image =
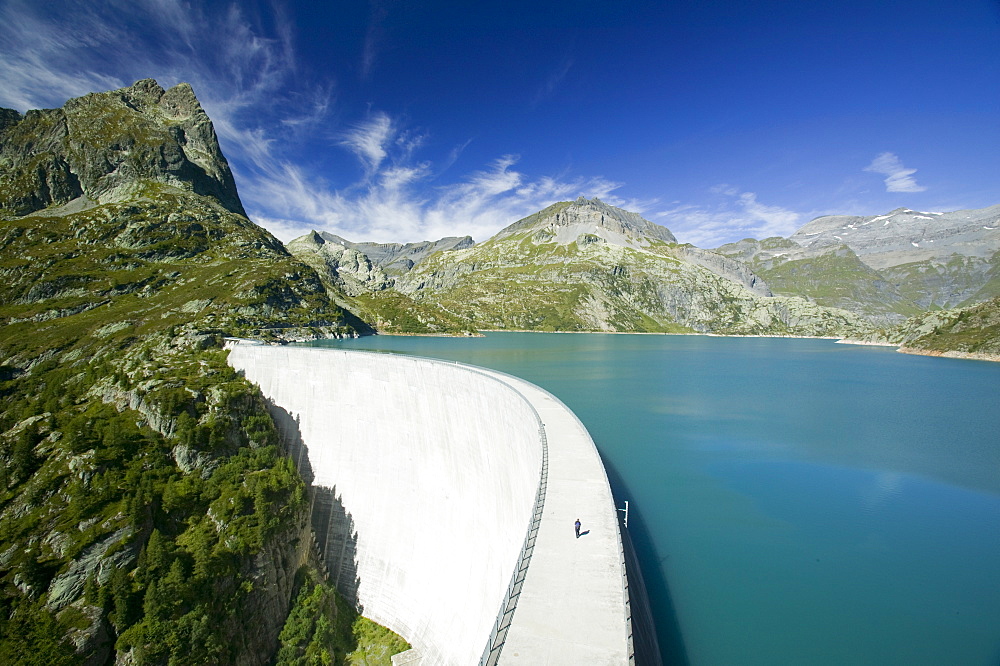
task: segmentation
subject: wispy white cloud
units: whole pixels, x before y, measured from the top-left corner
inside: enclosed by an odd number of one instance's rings
[[[96,90],[119,87],[122,83],[118,75],[102,70],[100,59],[76,60],[71,54],[87,51],[105,45],[109,38],[109,32],[105,26],[95,19],[86,7],[82,7],[76,17],[79,29],[65,29],[57,20],[58,14],[40,13],[33,4],[17,0],[12,0],[0,5],[0,22],[4,27],[0,32],[0,105],[21,110],[59,106],[68,98]]]
[[[725,243],[749,237],[760,239],[775,236],[789,236],[805,222],[806,215],[783,207],[761,203],[754,192],[745,192],[731,185],[722,184],[713,187],[708,191],[717,197],[713,205],[692,205],[675,202],[674,207],[652,213],[651,219],[671,229],[679,241],[706,248],[713,248]]]
[[[574,64],[574,60],[567,56],[550,72],[543,83],[536,92],[531,102],[532,107],[536,106],[546,99],[552,96],[562,83],[570,71]]]
[[[364,181],[335,189],[289,162],[273,162],[264,170],[250,174],[249,196],[243,196],[252,217],[285,242],[314,229],[333,232],[352,240],[384,242],[431,240],[447,236],[468,235],[483,241],[505,226],[554,202],[579,196],[600,197],[618,205],[613,193],[620,185],[602,178],[532,177],[515,169],[518,156],[506,155],[455,182],[440,184],[434,183],[438,173],[431,161],[410,161],[410,153],[395,142],[393,123],[390,119],[388,132],[379,143],[385,153],[378,161],[378,167],[366,174]]]
[[[212,120],[236,175],[243,201],[252,218],[286,241],[313,228],[332,231],[355,240],[412,241],[467,234],[482,241],[505,226],[556,201],[595,196],[615,205],[642,212],[657,203],[616,197],[621,184],[604,178],[566,174],[530,174],[518,169],[519,156],[505,154],[471,172],[452,174],[468,142],[427,160],[429,134],[381,111],[370,112],[363,120],[339,127],[331,120],[348,114],[336,107],[334,79],[303,75],[295,55],[293,30],[275,6],[267,22],[256,21],[250,5],[230,4],[219,10],[180,0],[119,0],[84,4],[63,0],[42,4],[25,0],[0,0],[0,105],[22,109],[61,106],[69,97],[125,86],[141,78],[154,77],[165,87],[183,81],[191,83]],[[328,182],[325,170],[311,170],[311,164],[338,160],[337,154],[345,150],[358,159],[362,169],[338,182]],[[372,72],[380,43],[384,9],[374,0],[363,69],[366,76]],[[567,58],[551,73],[540,93],[552,94],[574,64]],[[288,143],[310,137],[310,158],[303,160]],[[273,26],[265,35],[258,26]]]
[[[387,143],[393,140],[395,133],[391,120],[387,114],[380,112],[376,112],[367,120],[354,126],[343,134],[341,145],[346,146],[361,160],[370,175],[377,171],[387,156]]]
[[[897,156],[890,152],[883,152],[876,156],[871,163],[864,170],[870,172],[878,173],[886,176],[884,180],[887,192],[904,192],[911,193],[925,191],[926,187],[919,185],[912,176],[918,170],[905,168]]]
[[[369,20],[363,45],[361,65],[361,79],[369,79],[377,63],[378,55],[384,36],[384,30],[383,25],[388,16],[388,11],[382,0],[370,0]]]

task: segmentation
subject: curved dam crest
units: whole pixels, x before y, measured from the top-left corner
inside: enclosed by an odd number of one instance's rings
[[[436,360],[363,352],[274,346],[244,343],[230,344],[229,363],[258,386],[302,440],[314,491],[314,527],[328,570],[339,589],[360,606],[364,615],[402,635],[414,646],[405,663],[467,665],[481,662],[548,664],[626,664],[631,658],[631,633],[617,516],[603,464],[585,427],[558,399],[532,384],[498,372]],[[542,475],[544,440],[548,438],[547,474]],[[578,517],[584,526],[581,538],[574,535],[573,522]],[[506,607],[510,624],[498,622]],[[545,499],[541,512],[534,506],[538,497]]]

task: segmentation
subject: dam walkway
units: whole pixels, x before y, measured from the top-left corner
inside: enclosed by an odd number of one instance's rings
[[[232,342],[228,363],[261,388],[284,435],[301,442],[297,462],[312,480],[313,495],[327,500],[314,505],[313,522],[323,561],[340,590],[362,607],[364,615],[403,636],[414,648],[394,659],[397,664],[465,666],[472,664],[629,665],[631,657],[629,607],[617,512],[602,461],[586,428],[564,404],[541,388],[503,373],[445,361],[368,352]],[[576,519],[581,521],[581,537],[573,534]]]
[[[546,498],[535,546],[512,621],[501,653],[500,664],[597,665],[629,663],[628,627],[617,514],[604,467],[591,436],[573,412],[551,394],[530,383],[508,375],[479,369],[511,386],[529,401],[542,421],[548,439],[548,468]],[[575,537],[574,522],[581,520],[581,537]]]

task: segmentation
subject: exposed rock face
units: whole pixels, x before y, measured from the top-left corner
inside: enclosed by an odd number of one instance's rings
[[[581,200],[559,203],[507,227],[491,239],[471,248],[435,254],[396,279],[396,288],[419,302],[433,301],[487,329],[648,331],[688,331],[755,334],[835,335],[867,326],[861,318],[842,310],[832,310],[798,298],[773,298],[769,287],[751,268],[735,259],[698,248],[677,245],[673,234],[667,229],[597,200]]]
[[[976,210],[963,210],[946,213],[925,213],[900,208],[883,215],[859,217],[847,216],[826,216],[815,219],[798,230],[789,239],[806,248],[845,244],[851,248],[869,266],[878,269],[934,259],[945,259],[955,254],[988,258],[1000,250],[1000,205]]]
[[[0,132],[4,131],[9,127],[19,122],[22,118],[21,114],[12,109],[0,108]]]
[[[81,659],[82,666],[105,666],[111,653],[113,642],[107,620],[103,616],[103,610],[99,607],[87,604],[81,600],[70,605],[70,610],[76,610],[90,623],[85,627],[71,629],[67,637],[75,652]]]
[[[311,543],[308,511],[305,507],[283,533],[269,543],[245,565],[242,578],[252,582],[252,593],[238,597],[240,606],[224,618],[227,633],[235,642],[236,663],[242,666],[263,666],[272,662],[273,651],[286,618],[295,587],[295,574],[309,557]],[[250,632],[246,627],[254,627]]]
[[[372,263],[382,269],[389,275],[398,275],[406,272],[435,252],[470,248],[475,244],[470,236],[458,237],[448,237],[435,241],[427,241],[416,243],[376,243],[366,242],[356,243],[327,232],[313,232],[323,241],[359,251]]]
[[[675,251],[677,257],[697,265],[707,268],[715,274],[742,285],[751,292],[759,296],[769,297],[773,295],[770,288],[761,277],[757,275],[745,264],[716,253],[691,246],[678,246]]]
[[[528,230],[537,230],[541,237],[547,236],[559,244],[566,245],[582,238],[583,243],[604,241],[613,244],[636,248],[648,247],[652,241],[658,240],[667,243],[676,243],[676,238],[668,229],[644,219],[638,214],[609,205],[596,198],[591,200],[580,197],[576,201],[557,204],[506,227],[493,238],[498,240]]]
[[[95,202],[123,201],[145,195],[150,184],[159,184],[213,197],[228,210],[245,216],[229,166],[220,149],[214,128],[188,84],[180,84],[166,91],[151,79],[142,80],[130,87],[103,93],[94,93],[68,101],[61,109],[31,110],[22,117],[16,111],[0,109],[0,211],[19,216],[84,197]]]
[[[369,257],[332,234],[321,234],[314,231],[306,235],[289,242],[287,246],[289,252],[330,276],[337,285],[349,296],[356,296],[363,293],[380,291],[390,287],[392,283],[380,266],[374,264]]]
[[[83,590],[87,578],[93,574],[100,584],[106,584],[117,567],[129,567],[138,555],[139,544],[129,543],[131,536],[131,530],[124,528],[117,531],[105,539],[86,548],[71,564],[67,572],[54,578],[49,587],[46,605],[53,610],[60,610],[71,602],[79,598]],[[128,545],[118,549],[111,555],[106,555],[113,546],[124,543]]]

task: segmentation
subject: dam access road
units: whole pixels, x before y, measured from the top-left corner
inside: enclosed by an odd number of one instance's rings
[[[414,648],[393,661],[410,666],[489,664],[616,665],[632,663],[631,624],[618,518],[604,466],[588,432],[576,416],[554,396],[527,382],[502,373],[449,362],[378,353],[231,342],[229,363],[261,388],[286,439],[300,441],[306,454],[297,463],[314,488],[313,527],[331,579],[367,616],[403,636]],[[574,520],[582,522],[580,538],[574,535]]]

